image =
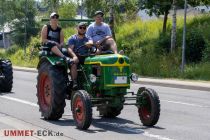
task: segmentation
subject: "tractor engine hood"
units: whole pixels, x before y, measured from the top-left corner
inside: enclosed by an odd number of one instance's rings
[[[86,64],[97,64],[101,66],[130,66],[129,58],[125,56],[118,54],[109,54],[105,55],[102,55],[90,56],[86,58],[85,63]]]

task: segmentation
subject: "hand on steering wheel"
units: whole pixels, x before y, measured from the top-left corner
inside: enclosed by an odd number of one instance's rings
[[[87,48],[91,48],[93,45],[93,43],[91,42],[86,42],[85,45]]]
[[[89,56],[91,54],[95,54],[97,51],[97,47],[96,47],[92,44],[91,43],[87,43],[87,44],[81,46],[77,48],[75,52],[77,55],[84,56]],[[88,50],[87,54],[84,55],[79,53],[80,51],[78,50],[82,50],[80,49],[84,48],[87,47],[88,49]]]

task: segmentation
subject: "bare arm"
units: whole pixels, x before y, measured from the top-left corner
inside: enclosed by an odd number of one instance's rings
[[[79,61],[78,57],[76,55],[73,51],[74,46],[72,45],[71,44],[68,48],[68,52],[70,56],[71,56],[74,63],[78,63]]]
[[[47,25],[44,25],[41,32],[41,39],[42,43],[46,43],[48,41],[47,38]]]
[[[59,45],[60,47],[64,45],[64,35],[63,30],[61,30],[60,35],[60,44]]]
[[[112,36],[107,36],[102,39],[96,42],[96,45],[99,45],[106,40],[110,38],[112,38]]]
[[[85,43],[85,44],[87,48],[91,48],[93,45],[93,40],[87,40],[89,41]]]
[[[74,46],[73,45],[69,45],[71,46],[68,46],[68,52],[69,54],[72,58],[77,57],[75,53],[73,51]]]

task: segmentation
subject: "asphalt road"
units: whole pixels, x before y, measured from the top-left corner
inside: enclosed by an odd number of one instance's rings
[[[125,106],[121,114],[115,119],[108,119],[100,118],[98,113],[94,107],[93,122],[90,128],[86,131],[78,130],[75,126],[72,114],[70,110],[70,101],[66,100],[67,105],[63,117],[58,121],[46,121],[41,117],[37,103],[36,92],[36,79],[37,73],[14,71],[14,86],[11,93],[0,93],[0,140],[14,140],[12,139],[29,140],[45,139],[50,140],[62,140],[66,139],[73,140],[151,140],[155,139],[168,140],[210,140],[210,91],[204,91],[185,89],[174,88],[159,86],[146,85],[148,87],[152,88],[158,92],[161,102],[161,113],[159,121],[155,127],[146,127],[141,124],[137,112],[137,108],[134,106]],[[25,136],[12,136],[11,131],[22,130]],[[139,87],[144,85],[136,84],[132,84],[131,90],[136,91]],[[28,133],[32,131],[33,135],[27,136]],[[61,136],[54,136],[59,135]]]

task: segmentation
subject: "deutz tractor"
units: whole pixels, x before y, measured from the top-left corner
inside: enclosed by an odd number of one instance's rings
[[[100,55],[94,55],[96,48],[90,50],[87,54],[83,66],[81,63],[78,67],[78,79],[77,77],[78,87],[76,91],[73,88],[68,66],[64,60],[45,50],[41,52],[39,64],[38,63],[37,90],[38,104],[40,108],[40,111],[45,120],[57,120],[61,118],[66,104],[65,100],[68,96],[71,101],[71,109],[77,128],[82,129],[88,129],[92,121],[92,108],[96,107],[102,117],[114,118],[120,114],[124,105],[135,105],[138,109],[138,115],[143,125],[148,126],[154,126],[158,121],[160,113],[160,102],[157,93],[152,89],[144,87],[140,87],[136,93],[127,91],[130,87],[131,81],[137,81],[139,77],[135,74],[130,72],[130,62],[128,57],[123,55],[104,52]],[[131,104],[130,100],[134,100]],[[85,46],[81,46],[80,49]],[[130,93],[130,96],[126,95]],[[129,102],[125,101],[129,100]]]
[[[12,88],[13,82],[13,70],[11,61],[7,59],[0,59],[0,92],[10,92]]]

